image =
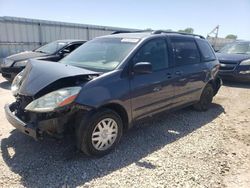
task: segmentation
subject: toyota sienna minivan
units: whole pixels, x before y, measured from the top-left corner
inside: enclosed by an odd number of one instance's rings
[[[221,81],[218,76],[219,63],[212,48],[203,36],[182,33],[159,31],[151,32],[119,33],[96,38],[84,44],[58,63],[45,61],[41,63],[37,60],[30,60],[25,69],[15,77],[12,86],[12,92],[16,99],[14,103],[5,105],[5,111],[7,119],[12,125],[25,134],[30,136],[37,140],[42,138],[46,135],[62,138],[67,133],[73,130],[75,135],[78,149],[89,155],[101,156],[111,151],[119,142],[125,130],[131,128],[137,120],[165,111],[174,110],[189,106],[200,111],[206,111],[221,86]]]

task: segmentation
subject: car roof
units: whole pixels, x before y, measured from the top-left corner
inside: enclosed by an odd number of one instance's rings
[[[150,32],[144,32],[138,33],[140,32],[136,32],[132,33],[123,33],[113,34],[105,36],[102,37],[109,38],[131,38],[140,39],[150,36]],[[101,36],[100,38],[102,38]]]

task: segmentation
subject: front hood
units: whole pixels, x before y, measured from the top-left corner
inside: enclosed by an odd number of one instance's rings
[[[84,69],[64,64],[55,62],[36,60],[30,60],[24,70],[23,76],[20,87],[18,91],[18,94],[28,96],[33,96],[46,87],[60,79],[76,77],[81,76],[95,75],[99,75],[99,73]]]
[[[216,53],[217,57],[218,57],[219,61],[230,62],[240,62],[247,59],[250,59],[250,55],[244,54],[232,54],[220,53]]]
[[[24,52],[23,52],[9,56],[7,58],[14,61],[14,62],[19,61],[20,61],[32,58],[47,56],[48,54],[36,52],[34,51],[26,51]]]

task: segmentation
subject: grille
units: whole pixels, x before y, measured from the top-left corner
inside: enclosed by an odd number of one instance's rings
[[[234,62],[224,61],[220,61],[220,71],[233,71],[236,67],[238,64],[238,62]]]
[[[32,97],[25,96],[21,95],[20,94],[17,98],[17,101],[19,105],[19,108],[23,110],[29,103],[33,101]]]

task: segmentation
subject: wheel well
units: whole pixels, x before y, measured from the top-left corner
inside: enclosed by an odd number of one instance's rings
[[[220,81],[220,80],[218,77],[217,79],[211,80],[207,83],[210,84],[211,84],[213,88],[214,92],[214,95],[216,95],[219,89]]]
[[[107,108],[112,110],[116,112],[121,117],[123,124],[124,128],[123,126],[124,129],[128,129],[128,115],[125,109],[121,105],[113,103],[109,104],[108,104],[101,107],[102,108]]]

